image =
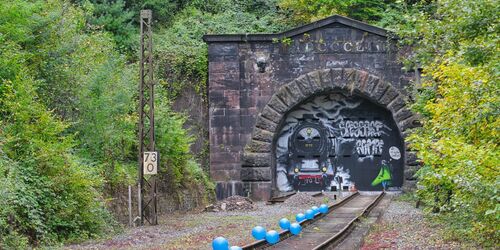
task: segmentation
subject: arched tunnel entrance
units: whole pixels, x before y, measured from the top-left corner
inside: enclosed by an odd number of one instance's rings
[[[331,190],[355,187],[359,190],[374,190],[411,188],[415,183],[415,174],[420,166],[414,151],[408,151],[402,140],[409,133],[408,129],[420,126],[419,119],[407,106],[417,72],[406,71],[398,59],[399,54],[396,41],[386,30],[347,18],[339,16],[334,16],[277,34],[205,35],[204,39],[208,46],[209,75],[208,96],[210,175],[216,183],[217,198],[221,199],[235,194],[247,196],[257,200],[266,200],[273,196],[283,195],[292,190]],[[275,42],[287,37],[287,43]]]
[[[393,190],[399,190],[403,183],[404,161],[403,152],[403,142],[398,128],[389,111],[360,96],[354,95],[345,95],[339,92],[331,92],[312,96],[293,108],[286,114],[281,127],[277,132],[273,150],[276,165],[274,174],[276,187],[281,193],[295,190],[302,191],[334,191],[340,189],[350,189],[354,188],[366,191],[374,191],[386,189]]]

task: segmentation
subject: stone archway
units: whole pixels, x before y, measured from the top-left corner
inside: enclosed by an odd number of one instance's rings
[[[288,112],[308,98],[318,94],[336,91],[352,95],[361,96],[386,109],[390,112],[398,128],[400,135],[404,138],[407,129],[419,126],[417,118],[405,105],[405,96],[389,83],[380,78],[365,71],[351,68],[333,68],[331,69],[317,70],[301,76],[294,80],[280,87],[273,95],[258,116],[251,138],[244,150],[241,175],[243,181],[251,180],[250,185],[260,186],[270,182],[272,189],[276,188],[274,175],[275,161],[273,154],[273,149],[276,138],[276,134],[280,128]],[[414,153],[403,150],[406,165],[415,165],[409,163],[417,160]],[[413,174],[405,169],[405,176]],[[256,189],[250,186],[250,190]]]

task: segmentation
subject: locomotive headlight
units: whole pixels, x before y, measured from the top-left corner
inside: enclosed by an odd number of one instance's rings
[[[295,168],[294,171],[296,173],[300,172],[299,171],[299,168]]]
[[[322,170],[323,172],[327,172],[327,168],[325,167],[323,167]]]

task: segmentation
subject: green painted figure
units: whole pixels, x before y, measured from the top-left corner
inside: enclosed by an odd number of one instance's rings
[[[381,184],[382,184],[384,190],[384,192],[392,180],[391,173],[391,172],[386,160],[382,160],[382,165],[379,173],[376,178],[372,181],[371,185],[374,186]]]

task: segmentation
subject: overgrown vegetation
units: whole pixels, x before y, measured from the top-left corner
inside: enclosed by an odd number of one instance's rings
[[[121,48],[115,35],[106,32],[86,20],[96,8],[87,2],[85,6],[79,7],[65,1],[51,0],[47,1],[0,1],[0,82],[0,244],[0,248],[25,248],[29,245],[49,245],[86,239],[101,236],[119,229],[107,209],[105,200],[118,194],[109,192],[112,188],[134,183],[136,176],[136,129],[137,119],[136,111],[137,67],[131,55],[120,54]],[[189,147],[191,138],[183,127],[185,117],[170,110],[170,101],[166,98],[158,98],[157,109],[158,148],[163,160],[162,169],[181,174],[165,179],[171,193],[181,192],[185,187],[198,187],[202,195],[209,197],[213,189],[213,185],[190,154]]]
[[[391,0],[314,0],[281,0],[278,5],[288,12],[287,15],[290,19],[297,23],[306,23],[318,20],[336,14],[350,17],[358,20],[372,23],[380,20],[388,14],[384,13],[394,4],[399,1]]]
[[[195,1],[176,15],[171,25],[158,31],[155,37],[160,68],[159,74],[165,80],[164,84],[170,88],[172,99],[187,86],[194,85],[196,92],[203,96],[206,92],[205,88],[208,74],[207,46],[202,39],[202,35],[209,34],[252,33],[268,33],[277,32],[287,27],[279,23],[280,17],[276,10],[275,1],[258,1],[255,5],[249,1],[228,0],[224,1]]]
[[[2,84],[0,100],[1,113],[0,148],[0,178],[1,188],[0,223],[0,243],[3,248],[15,247],[24,248],[29,244],[51,244],[61,241],[93,237],[110,230],[111,218],[104,207],[99,190],[102,180],[94,169],[86,167],[72,151],[76,142],[73,135],[64,133],[70,125],[58,117],[40,101],[41,97],[37,91],[48,82],[37,77],[37,66],[47,62],[41,59],[36,52],[42,50],[42,38],[50,39],[54,21],[51,11],[62,6],[55,2],[49,4],[16,2],[12,3],[3,2],[0,7],[2,18],[9,19],[9,23],[2,20],[0,27],[2,44],[1,52],[2,64],[1,74]],[[60,29],[75,27],[79,22],[68,22],[67,26],[61,24]],[[70,11],[68,15],[76,18],[79,13]]]
[[[29,245],[55,244],[98,236],[113,231],[114,222],[105,205],[105,199],[113,195],[112,188],[133,184],[136,177],[136,104],[138,29],[138,12],[144,8],[153,9],[156,74],[159,84],[156,108],[157,146],[162,158],[161,177],[168,192],[181,192],[184,188],[208,199],[214,187],[189,150],[193,138],[184,127],[189,116],[174,112],[171,107],[177,96],[187,89],[193,89],[206,103],[207,59],[207,46],[202,40],[203,34],[277,32],[334,14],[344,15],[391,29],[399,35],[401,46],[413,46],[413,52],[403,59],[408,68],[422,67],[425,75],[423,88],[419,90],[413,109],[422,115],[424,125],[411,136],[412,147],[419,151],[424,166],[419,172],[419,197],[428,204],[449,227],[454,236],[479,241],[485,246],[498,244],[500,219],[498,129],[499,125],[498,43],[498,3],[491,0],[383,1],[361,0],[338,1],[258,0],[153,0],[139,1],[61,0],[0,1],[0,181],[0,248],[25,248]]]
[[[450,232],[457,238],[474,240],[483,244],[494,246],[499,244],[500,197],[498,192],[500,181],[500,152],[498,146],[500,140],[498,129],[500,127],[499,42],[498,36],[500,27],[498,22],[499,4],[495,1],[484,0],[476,1],[443,0],[428,4],[424,3],[414,5],[404,18],[409,23],[398,31],[405,38],[405,42],[413,46],[415,52],[412,61],[421,64],[425,75],[423,87],[414,106],[414,110],[423,115],[423,127],[416,130],[410,138],[412,147],[418,151],[424,167],[418,173],[419,183],[423,188],[418,191],[419,197],[428,204],[450,228]]]

